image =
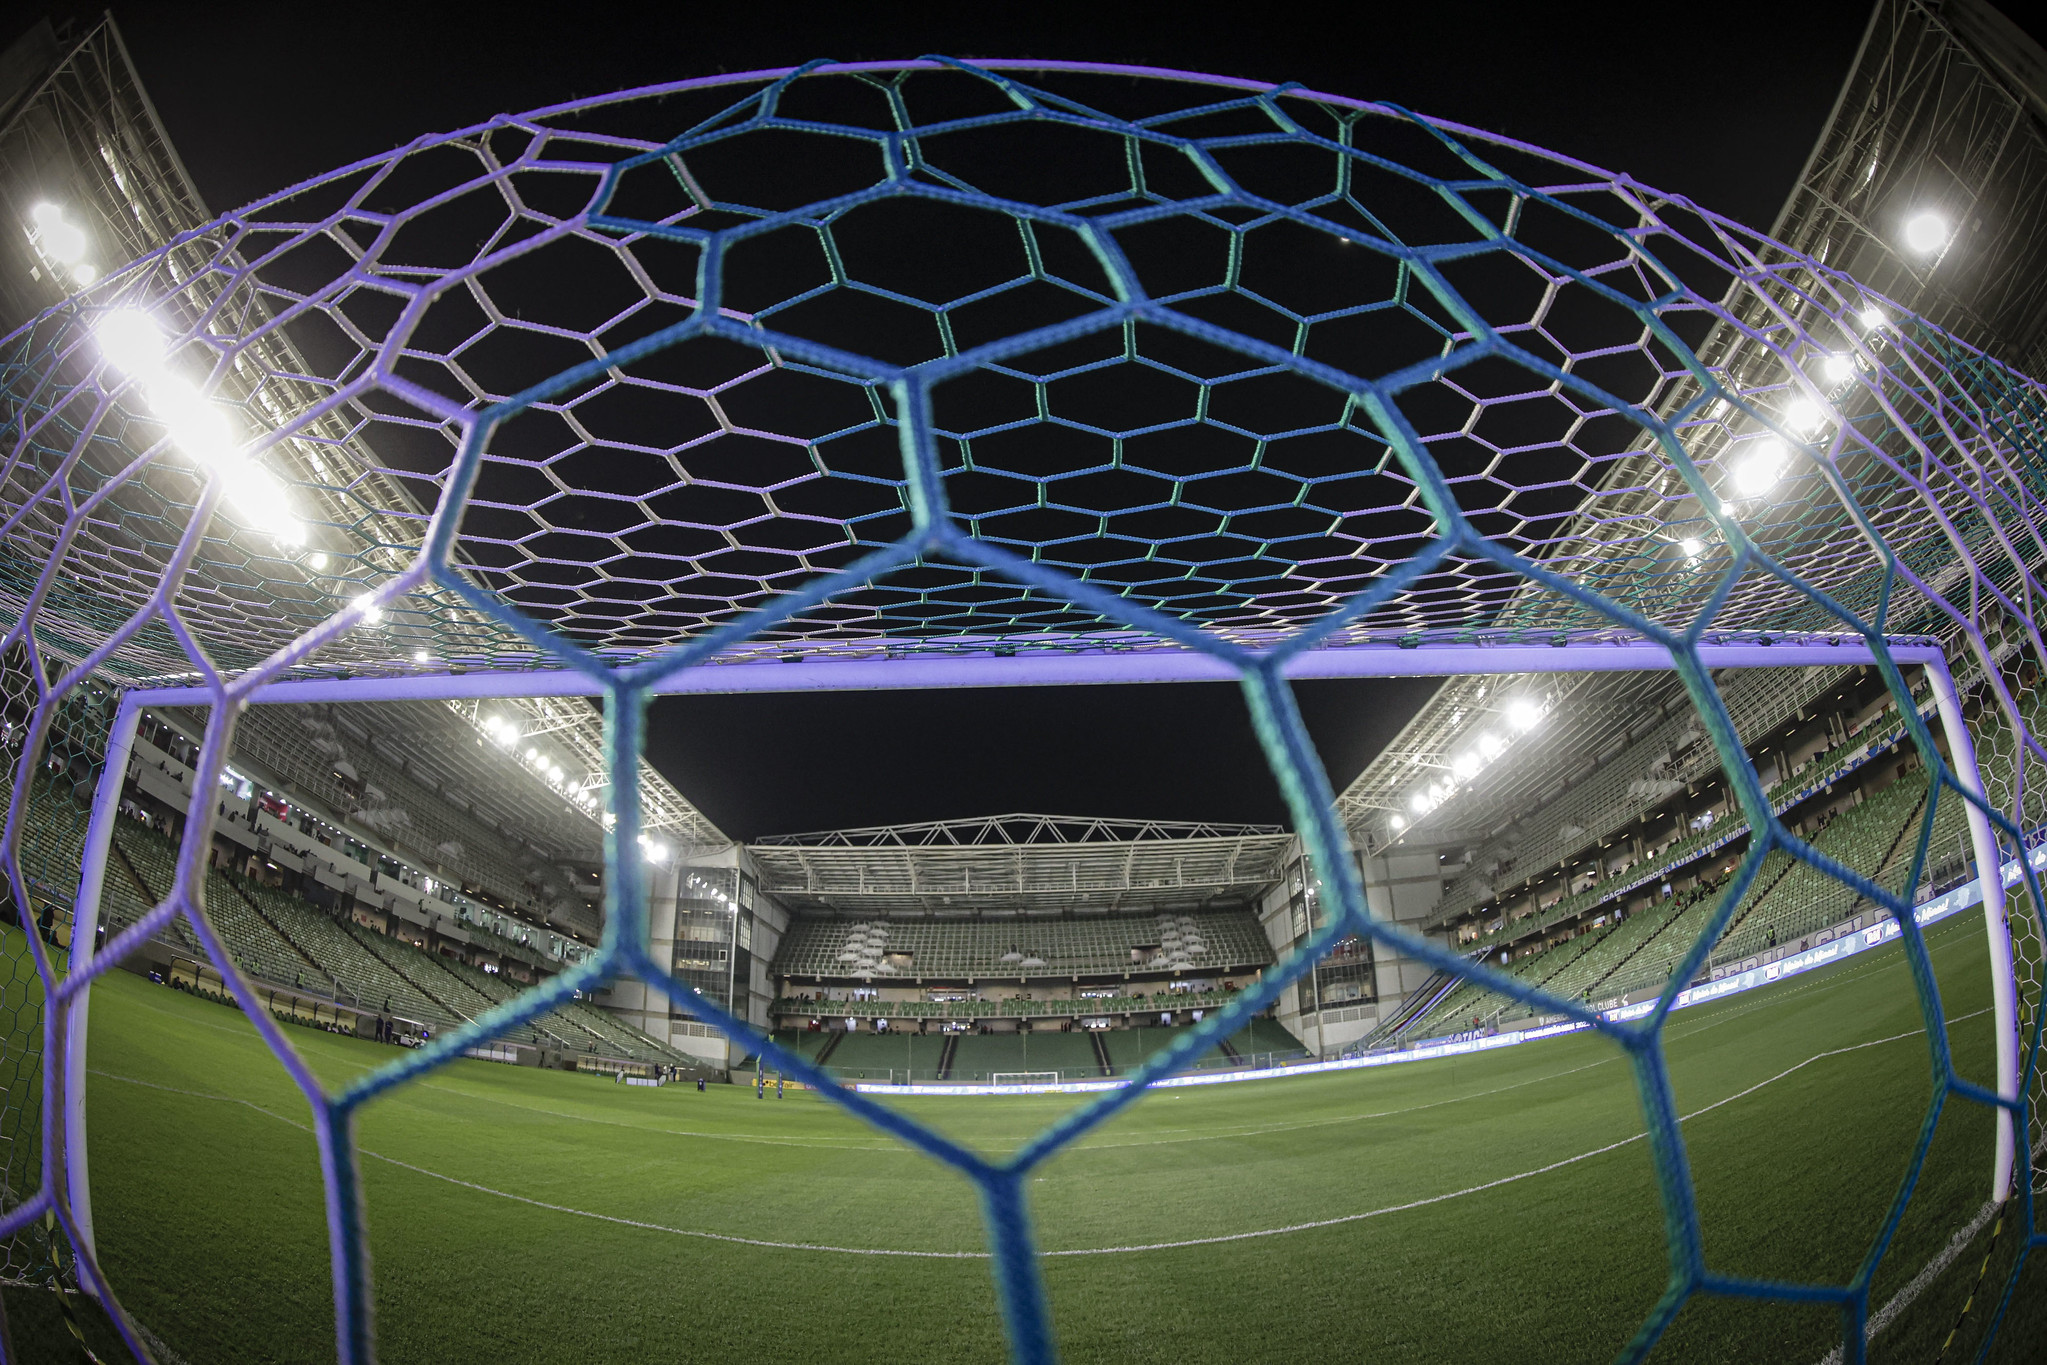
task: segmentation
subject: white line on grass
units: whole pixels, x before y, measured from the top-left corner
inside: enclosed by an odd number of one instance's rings
[[[1908,1308],[1946,1271],[2002,1207],[1994,1202],[1986,1202],[1969,1224],[1958,1230],[1942,1250],[1935,1256],[1866,1322],[1865,1342],[1871,1342]],[[1841,1365],[1844,1350],[1837,1345],[1818,1365]],[[2047,1150],[2047,1135],[2033,1148],[2035,1164]]]
[[[1969,1224],[1958,1230],[1943,1249],[1906,1285],[1868,1319],[1865,1329],[1865,1342],[1871,1341],[1914,1301],[1946,1270],[1997,1212],[2000,1206],[1993,1202],[1986,1202]],[[1837,1345],[1822,1360],[1820,1365],[1841,1365],[1844,1349]]]
[[[1647,1133],[1638,1133],[1609,1144],[1532,1169],[1446,1193],[1332,1218],[1229,1234],[1154,1243],[1043,1251],[1041,1256],[1062,1257],[1124,1254],[1177,1249],[1272,1237],[1352,1223],[1469,1196],[1549,1173],[1620,1149],[1645,1139]],[[446,1183],[541,1209],[637,1229],[679,1236],[766,1248],[856,1255],[932,1259],[988,1259],[988,1252],[909,1250],[776,1241],[702,1231],[625,1218],[530,1198],[445,1174],[367,1149],[358,1148],[362,1155]],[[1753,1094],[1819,1061],[1923,1035],[1924,1030],[1914,1030],[1818,1053],[1761,1082],[1682,1116],[1679,1122],[1686,1122]],[[92,1074],[158,1091],[240,1105],[309,1133],[309,1126],[253,1102],[226,1095],[189,1090],[94,1069]],[[1986,1008],[1948,1020],[1950,1026],[1989,1012]]]

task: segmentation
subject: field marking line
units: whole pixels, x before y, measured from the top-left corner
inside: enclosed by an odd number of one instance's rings
[[[1996,1214],[2000,1206],[1987,1200],[1971,1221],[1956,1231],[1944,1248],[1923,1266],[1919,1273],[1869,1318],[1865,1326],[1864,1343],[1870,1342],[1918,1298],[1959,1256]],[[1821,1360],[1820,1365],[1840,1365],[1844,1357],[1843,1347],[1837,1345]]]
[[[1473,1195],[1571,1166],[1645,1140],[1645,1132],[1535,1168],[1453,1191],[1362,1212],[1272,1228],[1155,1243],[1040,1251],[1045,1258],[1123,1254],[1167,1250],[1266,1238],[1352,1223]],[[536,1199],[437,1172],[360,1146],[357,1150],[363,1155],[427,1177],[536,1208],[642,1230],[762,1248],[919,1259],[988,1259],[991,1253],[848,1247],[824,1244],[774,1241],[689,1229],[610,1215]],[[1754,1093],[1818,1061],[1923,1035],[1923,1028],[1818,1053],[1764,1081],[1680,1117],[1680,1124]],[[93,1070],[93,1074],[154,1090],[240,1105],[309,1133],[312,1128],[251,1101]],[[1948,1020],[1950,1026],[1989,1012],[1988,1008]]]
[[[1454,1191],[1368,1211],[1268,1229],[1165,1242],[1112,1247],[1040,1252],[1044,1256],[1082,1256],[1175,1249],[1268,1237],[1356,1222],[1390,1213],[1406,1211],[1479,1193],[1566,1167],[1647,1139],[1646,1131],[1595,1149],[1529,1170]],[[1680,1116],[1681,1124],[1753,1093],[1791,1075],[1814,1062],[1922,1035],[1921,1029],[1818,1053],[1770,1078],[1720,1100]],[[1950,1024],[1988,1012],[1988,1008],[1951,1020]]]
[[[1953,1263],[2003,1206],[1987,1201],[1969,1223],[1957,1231],[1943,1249],[1927,1262],[1913,1278],[1869,1317],[1865,1327],[1865,1343],[1871,1342],[1917,1300]],[[1844,1353],[1838,1345],[1817,1365],[1841,1365]],[[2033,1148],[2033,1159],[2037,1162],[2047,1150],[2047,1135]]]

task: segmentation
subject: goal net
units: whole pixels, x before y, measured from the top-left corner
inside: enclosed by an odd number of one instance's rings
[[[1057,1071],[1037,1071],[1035,1072],[998,1072],[990,1074],[992,1083],[998,1085],[1047,1085],[1058,1084],[1062,1078]]]
[[[21,1280],[59,1245],[142,1358],[146,1350],[95,1250],[84,1134],[89,983],[161,934],[204,958],[311,1105],[324,1183],[340,1358],[373,1359],[375,1292],[353,1126],[363,1108],[609,980],[631,981],[980,1188],[1005,1332],[1015,1360],[1052,1360],[1055,1323],[1029,1229],[1033,1171],[1250,1022],[1342,943],[1365,940],[1526,1008],[1594,1028],[1635,1076],[1663,1211],[1669,1278],[1623,1353],[1644,1357],[1688,1302],[1731,1294],[1791,1315],[1824,1301],[1856,1332],[1874,1309],[1868,1276],[1847,1284],[1750,1282],[1710,1270],[1662,1034],[1677,993],[1698,976],[1767,858],[1846,886],[1899,928],[1929,1029],[1929,1117],[1895,1193],[1908,1206],[1942,1106],[1989,1109],[2003,1133],[1992,1191],[2030,1190],[2039,1131],[2039,890],[2028,836],[2045,826],[2037,680],[2047,661],[2047,391],[1828,266],[1682,200],[1528,146],[1347,98],[1163,72],[925,62],[709,78],[605,97],[417,142],[270,197],[99,275],[0,346],[0,686],[5,686],[8,1098],[0,1139],[0,1270]],[[999,1161],[841,1084],[651,956],[640,850],[675,831],[642,792],[647,702],[673,691],[1233,679],[1322,890],[1295,950],[1129,1075]],[[205,900],[217,791],[248,715],[279,701],[456,700],[505,695],[596,698],[603,728],[570,800],[604,831],[604,939],[584,960],[360,1077],[312,1073]],[[1341,674],[1562,672],[1650,669],[1734,792],[1749,851],[1647,1010],[1623,1020],[1372,913],[1358,863],[1470,781],[1459,754],[1396,802],[1339,803],[1310,741],[1289,680]],[[1821,672],[1864,661],[1888,687],[1923,765],[1927,805],[1898,881],[1829,857],[1784,824],[1744,746],[1723,670],[1780,663]],[[1910,896],[1947,842],[1983,876],[1997,987],[1998,1072],[1965,1076],[1950,1057]],[[160,902],[125,911],[100,886],[138,711],[180,705],[204,721],[186,824]],[[2033,1242],[1998,1263],[2007,1295]],[[1875,1267],[1898,1222],[1870,1229]]]

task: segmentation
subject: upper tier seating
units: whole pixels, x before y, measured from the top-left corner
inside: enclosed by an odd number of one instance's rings
[[[771,970],[776,976],[829,977],[1015,978],[1052,975],[1096,975],[1142,970],[1218,971],[1261,967],[1273,961],[1270,944],[1249,910],[1034,921],[948,921],[799,919],[783,938]]]

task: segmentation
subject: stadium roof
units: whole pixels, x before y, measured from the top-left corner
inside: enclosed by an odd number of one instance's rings
[[[1244,902],[1279,877],[1291,836],[1277,826],[1223,825],[1013,814],[991,817],[780,836],[748,845],[766,890],[794,910],[845,914],[1022,915],[1106,912]]]

